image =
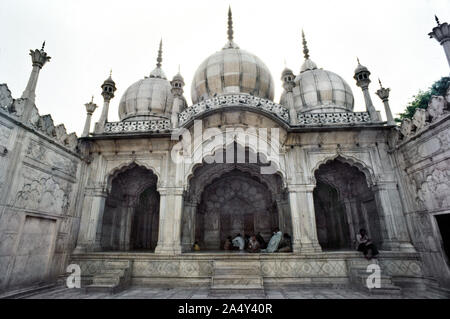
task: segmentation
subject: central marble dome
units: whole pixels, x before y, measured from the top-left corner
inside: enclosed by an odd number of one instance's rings
[[[231,11],[229,11],[228,28],[228,41],[224,48],[207,58],[199,67],[195,73],[191,88],[191,97],[194,104],[221,94],[232,93],[245,93],[266,99],[273,100],[274,96],[274,82],[269,70],[265,64],[256,56],[239,48],[233,41],[233,35],[231,15]]]

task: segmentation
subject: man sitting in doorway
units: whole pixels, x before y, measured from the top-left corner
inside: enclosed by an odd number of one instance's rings
[[[240,233],[236,235],[236,236],[232,241],[233,246],[238,248],[240,251],[244,251],[245,246],[245,242],[243,238]]]
[[[364,255],[367,260],[370,260],[378,255],[379,253],[376,247],[373,243],[371,239],[369,238],[365,229],[360,229],[359,235],[358,233],[356,237],[357,247],[357,251],[363,252]]]
[[[285,233],[283,236],[283,238],[280,243],[279,245],[278,252],[292,252],[292,244],[291,237],[289,234]]]
[[[260,252],[267,253],[272,253],[277,251],[279,245],[282,238],[282,232],[278,229],[280,228],[275,228],[273,236],[272,236],[266,249],[265,249]]]

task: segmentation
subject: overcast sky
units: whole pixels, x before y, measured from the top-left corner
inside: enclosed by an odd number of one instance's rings
[[[394,113],[402,112],[409,100],[420,89],[426,89],[436,80],[449,74],[449,68],[442,47],[427,35],[435,25],[434,14],[438,15],[442,22],[450,22],[450,0],[307,0],[286,1],[282,0],[197,0],[193,1],[113,0],[0,0],[0,83],[7,83],[15,98],[19,98],[26,86],[31,69],[30,49],[39,48],[46,39],[46,50],[52,59],[42,70],[38,85],[36,102],[41,115],[50,113],[56,124],[64,123],[69,132],[81,133],[86,115],[84,104],[94,95],[94,101],[101,107],[103,103],[100,86],[112,70],[118,89],[110,107],[109,121],[118,120],[118,105],[121,96],[128,86],[149,74],[155,66],[159,39],[163,38],[163,69],[170,80],[176,74],[179,64],[186,83],[185,95],[190,105],[190,86],[195,71],[204,59],[222,48],[226,41],[227,9],[230,4],[233,12],[235,42],[243,49],[260,57],[270,69],[276,85],[274,101],[278,102],[282,91],[280,78],[285,62],[297,75],[303,60],[301,41],[301,28],[305,29],[312,60],[320,67],[337,73],[351,85],[355,99],[355,111],[365,109],[362,93],[353,78],[357,55],[372,73],[371,93],[376,109],[383,110],[382,103],[374,93],[378,88],[377,80],[379,76],[385,86],[391,88],[391,106]],[[100,116],[101,108],[94,113],[93,122]]]

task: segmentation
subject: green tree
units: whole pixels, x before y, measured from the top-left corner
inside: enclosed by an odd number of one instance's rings
[[[402,119],[407,118],[411,119],[414,115],[416,109],[421,108],[426,109],[430,100],[432,95],[441,96],[445,96],[447,91],[450,86],[450,77],[443,77],[434,83],[428,90],[424,91],[420,91],[417,95],[413,96],[413,100],[408,104],[404,112],[404,113],[399,114],[399,117],[394,120],[400,123]]]

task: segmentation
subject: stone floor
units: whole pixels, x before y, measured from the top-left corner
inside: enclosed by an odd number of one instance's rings
[[[83,289],[56,288],[27,297],[33,299],[243,299],[262,298],[255,295],[239,293],[240,294],[232,293],[218,296],[212,296],[208,288],[154,288],[132,287],[130,289],[114,295],[98,292],[92,293],[85,293]],[[377,295],[373,295],[349,289],[315,288],[271,288],[265,290],[266,298],[269,299],[382,299],[387,298],[391,299],[395,298],[404,299],[448,299],[445,295],[435,292],[419,290],[403,290],[401,295],[395,296]]]

